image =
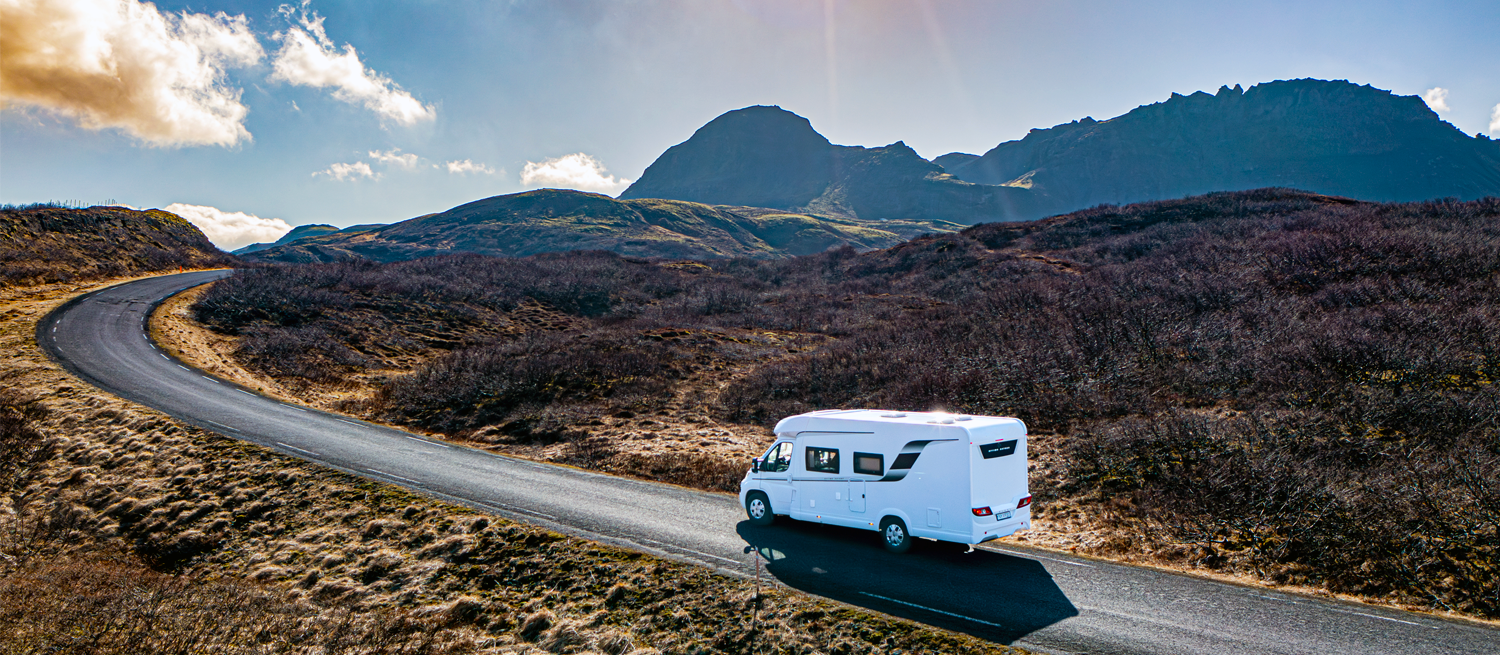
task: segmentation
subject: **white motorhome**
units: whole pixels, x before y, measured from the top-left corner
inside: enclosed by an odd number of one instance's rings
[[[800,520],[879,531],[886,549],[902,553],[910,548],[912,537],[971,544],[994,540],[1031,527],[1025,424],[1014,418],[874,410],[825,410],[785,418],[775,426],[776,441],[754,464],[741,483],[740,499],[752,524],[768,525],[780,514]]]

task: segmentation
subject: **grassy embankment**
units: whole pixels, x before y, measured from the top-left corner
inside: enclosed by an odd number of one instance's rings
[[[1027,539],[1084,553],[1413,608],[1492,618],[1500,615],[1500,389],[1500,221],[1500,202],[1381,205],[1273,189],[1092,210],[1032,223],[984,225],[867,254],[843,250],[785,261],[653,262],[585,252],[514,260],[454,256],[383,265],[356,263],[263,270],[215,285],[191,310],[201,323],[232,339],[231,362],[285,392],[337,410],[519,454],[726,490],[780,416],[823,407],[861,406],[1016,415],[1032,426],[1037,528]]]

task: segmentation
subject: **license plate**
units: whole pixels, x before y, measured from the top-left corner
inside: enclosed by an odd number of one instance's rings
[[[1013,515],[1013,511],[996,512],[995,514],[997,521],[1001,521],[1005,520],[1009,518]]]

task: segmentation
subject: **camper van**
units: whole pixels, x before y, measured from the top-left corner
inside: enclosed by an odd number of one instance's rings
[[[878,531],[886,549],[900,553],[910,549],[913,537],[977,545],[1031,527],[1025,424],[1014,418],[873,410],[824,410],[785,418],[775,427],[776,441],[753,465],[740,484],[740,499],[752,524],[769,525],[779,515],[801,520]]]

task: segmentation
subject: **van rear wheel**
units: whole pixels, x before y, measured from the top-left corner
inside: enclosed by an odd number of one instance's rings
[[[907,552],[911,549],[912,543],[911,537],[903,520],[897,517],[888,517],[882,521],[880,532],[884,547],[887,551],[898,554]]]
[[[755,491],[747,494],[745,505],[748,517],[751,523],[758,526],[770,526],[774,521],[775,516],[773,513],[767,496],[763,492]]]

